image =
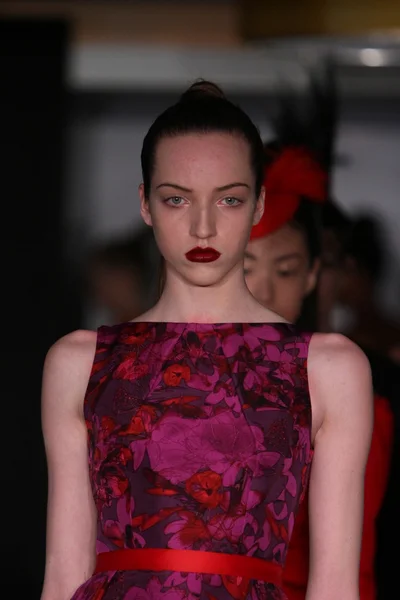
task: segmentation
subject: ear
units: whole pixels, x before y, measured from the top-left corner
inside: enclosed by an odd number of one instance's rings
[[[143,182],[139,186],[140,208],[140,212],[142,217],[144,221],[148,226],[152,226],[152,220],[150,210],[149,202],[145,195],[144,186]]]
[[[266,187],[262,186],[259,197],[258,197],[253,217],[253,225],[257,225],[261,220],[264,213],[265,203],[265,188]]]
[[[321,268],[321,263],[320,259],[315,259],[313,264],[308,274],[307,279],[306,285],[305,296],[307,296],[312,293],[315,289],[317,285],[319,273]]]

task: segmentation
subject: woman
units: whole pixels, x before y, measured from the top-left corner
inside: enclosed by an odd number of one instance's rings
[[[264,215],[258,226],[254,226],[245,256],[246,283],[256,299],[287,319],[296,322],[300,319],[304,304],[315,289],[322,250],[320,241],[321,231],[318,216],[325,194],[321,185],[319,194],[310,195],[310,182],[314,179],[314,190],[318,189],[318,181],[323,181],[323,171],[311,157],[302,161],[293,161],[295,148],[286,148],[276,156],[275,160],[267,166],[264,183],[266,191]],[[381,511],[387,488],[393,448],[393,417],[389,402],[382,394],[376,392],[374,396],[374,428],[367,465],[364,492],[364,511],[360,569],[360,600],[373,600],[377,597],[375,568],[376,552],[377,521]],[[304,600],[306,596],[309,567],[309,531],[308,504],[307,500],[301,504],[290,543],[284,574],[284,587],[289,600]],[[297,194],[292,186],[292,196],[287,195],[288,178],[284,173],[296,174],[296,169],[302,172],[303,177],[298,177]],[[305,150],[297,149],[298,155],[305,157]],[[269,189],[275,190],[273,195],[268,194]],[[308,190],[303,182],[308,182]],[[325,284],[326,277],[320,283]]]
[[[94,332],[78,331],[62,339],[50,349],[43,373],[43,426],[49,469],[48,542],[43,600],[75,600],[151,598],[283,599],[282,570],[298,504],[306,489],[313,454],[310,490],[312,563],[308,599],[358,599],[357,574],[361,530],[363,477],[372,425],[371,383],[368,361],[351,341],[336,335],[304,335],[277,314],[259,304],[246,288],[243,270],[244,251],[253,225],[261,220],[264,202],[264,150],[258,131],[244,112],[229,102],[213,84],[198,83],[188,89],[179,102],[157,117],[144,140],[142,154],[143,184],[139,187],[143,220],[152,227],[165,263],[165,287],[158,303],[138,319]]]

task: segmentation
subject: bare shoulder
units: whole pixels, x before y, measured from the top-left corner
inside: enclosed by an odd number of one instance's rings
[[[71,361],[70,360],[79,362],[88,355],[92,356],[96,346],[97,335],[96,332],[87,330],[76,330],[64,336],[55,342],[48,351],[46,358],[46,364],[62,363]]]
[[[310,346],[308,366],[313,370],[322,369],[325,376],[330,372],[339,374],[350,369],[360,371],[366,374],[370,373],[370,367],[369,362],[365,354],[359,346],[343,335],[334,333],[327,334],[315,333],[311,339]]]
[[[58,402],[62,398],[70,403],[80,400],[85,393],[93,363],[96,347],[97,334],[93,331],[83,330],[77,330],[62,337],[51,346],[46,356],[43,372],[42,395],[42,402],[44,406]]]
[[[321,334],[317,333],[312,336],[309,350],[308,367],[310,392],[317,429],[327,418],[336,416],[342,420],[346,418],[352,419],[352,415],[371,413],[373,404],[372,378],[370,364],[366,355],[356,344],[346,337],[340,334]]]

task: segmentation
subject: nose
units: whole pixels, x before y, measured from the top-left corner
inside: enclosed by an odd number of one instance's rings
[[[197,206],[193,211],[191,216],[190,231],[190,235],[199,239],[200,240],[206,240],[215,236],[216,234],[216,215],[214,214],[213,207],[207,206]]]

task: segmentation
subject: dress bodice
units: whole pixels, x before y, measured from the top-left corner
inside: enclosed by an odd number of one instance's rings
[[[306,488],[312,455],[311,440],[311,410],[307,377],[307,358],[310,335],[299,333],[294,326],[283,323],[260,324],[238,323],[206,324],[133,322],[99,329],[95,359],[86,395],[84,408],[89,437],[89,467],[98,520],[97,551],[102,552],[126,548],[165,548],[209,551],[258,557],[283,565],[297,510]],[[162,582],[164,589],[183,589],[185,574],[174,574]],[[233,598],[238,595],[223,580],[221,585]]]

